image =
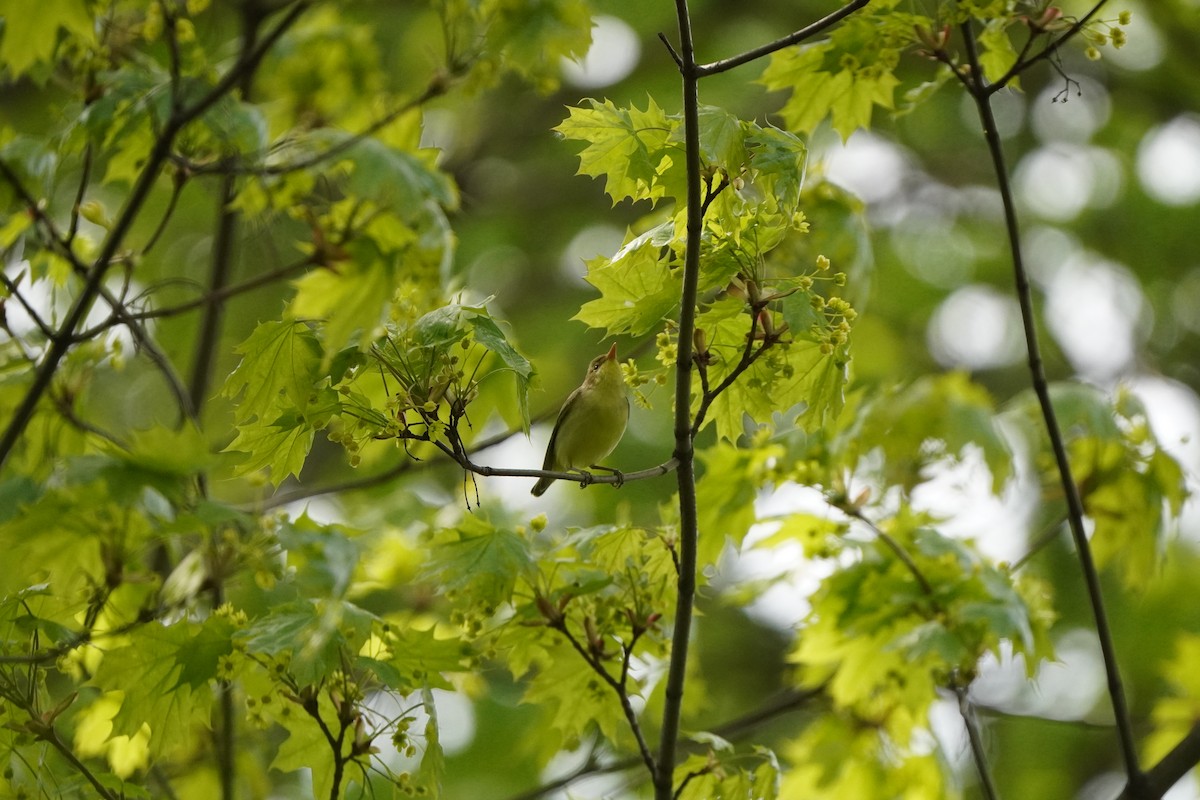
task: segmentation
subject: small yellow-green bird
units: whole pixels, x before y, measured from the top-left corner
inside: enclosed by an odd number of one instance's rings
[[[559,414],[547,448],[543,469],[550,471],[582,471],[588,467],[594,467],[614,449],[624,433],[629,415],[629,402],[616,354],[617,346],[614,342],[607,354],[596,357],[590,362],[583,384],[569,396]],[[544,477],[538,480],[532,490],[533,496],[541,496],[556,479]]]

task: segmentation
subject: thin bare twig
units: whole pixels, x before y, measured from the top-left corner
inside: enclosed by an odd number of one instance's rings
[[[1082,31],[1090,21],[1100,10],[1106,4],[1107,0],[1100,0],[1086,14],[1081,17],[1067,30],[1048,44],[1041,50],[1033,56],[1026,58],[1019,58],[1007,72],[993,83],[981,90],[989,95],[993,94],[1006,86],[1017,76],[1040,61],[1051,57],[1067,42]]]
[[[887,546],[897,558],[909,571],[917,581],[925,595],[933,597],[934,591],[932,585],[909,554],[896,540],[863,514],[861,510],[848,503],[834,506],[844,513],[868,526],[877,538]]]
[[[566,626],[565,616],[550,622],[550,628],[561,633],[592,669],[618,696],[624,715],[637,743],[640,756],[650,774],[656,774],[657,770],[656,763],[644,736],[640,723],[634,710],[626,687],[624,669],[621,679],[614,678],[597,658],[585,648]]]
[[[821,33],[869,4],[871,0],[853,0],[844,6],[821,19],[793,33],[772,42],[745,52],[739,55],[696,67],[698,77],[705,77],[727,71],[765,56],[807,40]]]
[[[15,298],[37,328],[48,340],[52,340],[58,335],[53,329],[40,315],[24,296],[15,282],[0,270],[0,280],[11,296]]]

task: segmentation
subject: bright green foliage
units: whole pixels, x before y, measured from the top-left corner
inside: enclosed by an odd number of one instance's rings
[[[16,77],[36,66],[45,65],[52,61],[59,44],[60,29],[86,43],[92,42],[95,35],[91,8],[86,0],[54,0],[39,6],[37,14],[29,14],[20,0],[3,0],[0,4],[0,17],[5,20],[3,36],[0,40],[0,60]]]
[[[1180,465],[1159,447],[1139,399],[1125,392],[1118,393],[1115,402],[1089,386],[1069,384],[1053,387],[1052,399],[1067,441],[1072,471],[1086,513],[1093,524],[1092,549],[1099,565],[1115,568],[1126,585],[1136,589],[1144,588],[1157,572],[1171,521],[1177,517],[1187,494]],[[1036,460],[1047,495],[1062,504],[1061,490],[1046,436],[1030,397],[1020,400],[1015,415],[1037,448]]]
[[[522,524],[494,484],[504,468],[482,444],[529,430],[533,367],[511,332],[533,336],[541,359],[570,310],[548,276],[486,269],[498,252],[519,251],[543,265],[594,212],[583,193],[557,184],[568,149],[542,137],[524,94],[557,86],[561,60],[586,53],[593,18],[585,0],[459,0],[392,4],[167,0],[0,0],[0,258],[0,420],[31,408],[0,468],[0,780],[3,797],[216,798],[227,775],[235,796],[394,797],[509,796],[573,758],[587,768],[630,760],[621,792],[648,797],[643,756],[657,757],[668,679],[688,525],[670,475],[612,492],[602,489]],[[867,272],[876,246],[886,267],[889,237],[869,237],[864,204],[833,183],[806,180],[809,136],[827,124],[844,139],[904,97],[905,113],[976,74],[960,25],[969,25],[984,78],[1003,81],[1071,24],[1052,7],[1020,0],[873,1],[815,39],[772,55],[759,82],[788,93],[774,127],[758,92],[699,110],[700,186],[686,185],[684,120],[656,94],[631,105],[587,99],[554,129],[579,151],[579,174],[601,179],[611,204],[644,202],[617,252],[587,262],[588,297],[574,318],[587,326],[655,345],[623,366],[641,401],[672,402],[639,387],[674,383],[681,341],[691,342],[691,399],[673,431],[651,412],[633,420],[622,453],[696,459],[699,605],[686,664],[682,739],[671,793],[682,800],[802,798],[938,800],[959,796],[959,777],[931,743],[930,704],[975,680],[985,660],[1013,652],[1032,674],[1052,655],[1051,624],[1082,625],[1074,602],[1052,603],[1053,559],[1013,572],[914,504],[929,478],[981,458],[994,496],[1019,490],[1025,452],[1042,482],[1037,524],[1062,518],[1061,486],[1033,400],[1017,398],[1003,371],[894,379],[926,358],[886,315],[934,307],[918,270],[880,292]],[[1134,588],[1149,589],[1186,496],[1183,467],[1161,449],[1138,402],[1067,383],[1053,389],[1097,559]],[[1199,643],[1185,634],[1162,672],[1171,692],[1155,704],[1147,756],[1156,759],[1195,726]],[[442,750],[456,717],[438,718],[442,691],[472,705],[479,732],[462,753]],[[791,626],[759,623],[756,600],[794,583],[808,583]],[[773,692],[812,689],[811,704],[767,729]],[[520,160],[512,134],[532,131],[557,179]],[[698,255],[696,326],[681,323],[683,274]],[[903,371],[868,349],[855,385],[852,342],[904,348]],[[1089,44],[1123,44],[1124,14],[1085,30]],[[699,190],[699,240],[686,241],[689,190]],[[958,128],[936,121],[927,134],[961,144]],[[859,338],[858,309],[884,308]],[[754,29],[782,23],[765,4]],[[770,561],[771,575],[744,576],[754,562]],[[1053,63],[1072,85],[1064,47]],[[690,428],[689,449],[667,444]],[[693,2],[697,22],[714,10]]]
[[[289,474],[298,474],[312,442],[313,431],[322,426],[333,411],[336,400],[330,393],[316,390],[322,350],[314,333],[305,324],[289,321],[262,322],[250,338],[237,349],[244,357],[225,384],[224,395],[231,397],[244,396],[238,406],[238,437],[225,449],[247,453],[247,460],[238,468],[240,474],[270,466],[274,483],[279,483]]]
[[[458,529],[440,534],[434,552],[435,579],[456,607],[455,618],[488,650],[499,655],[514,677],[527,682],[524,701],[541,707],[545,723],[556,731],[556,738],[541,745],[540,758],[549,758],[561,747],[576,747],[588,733],[597,731],[611,742],[629,745],[629,729],[611,682],[620,680],[623,660],[634,656],[643,659],[661,656],[663,643],[658,621],[672,613],[671,583],[675,574],[671,553],[663,538],[635,527],[594,528],[533,537],[528,532],[503,530],[470,518]],[[629,694],[641,694],[638,682],[630,677]],[[610,677],[607,681],[596,672],[599,668]]]
[[[1184,633],[1177,638],[1173,657],[1162,666],[1162,672],[1170,687],[1171,694],[1159,700],[1153,709],[1154,732],[1147,740],[1144,747],[1144,757],[1154,762],[1164,756],[1186,736],[1200,718],[1200,678],[1197,674],[1195,666],[1200,658],[1200,637],[1193,633]]]
[[[232,626],[219,616],[201,624],[183,622],[172,625],[149,624],[130,633],[123,647],[106,646],[93,680],[95,685],[109,692],[120,692],[124,698],[119,711],[112,719],[112,736],[135,735],[145,722],[150,724],[150,747],[152,756],[186,738],[194,725],[209,726],[214,695],[213,686],[219,659],[232,651]]]
[[[794,765],[784,776],[779,797],[783,800],[799,800],[816,797],[840,800],[874,797],[901,798],[905,800],[948,800],[959,796],[953,787],[947,785],[944,766],[935,755],[915,754],[907,748],[900,747],[868,720],[858,720],[846,715],[826,715],[807,729],[784,753]]]
[[[593,327],[604,327],[611,333],[627,333],[634,336],[641,336],[661,325],[677,309],[681,283],[679,271],[664,263],[663,252],[671,237],[673,225],[667,223],[629,241],[610,259],[602,256],[588,262],[587,281],[601,293],[601,297],[584,304],[575,318]]]
[[[587,146],[580,154],[580,174],[606,178],[605,191],[612,199],[614,205],[621,200],[657,200],[680,197],[684,194],[683,165],[683,150],[675,134],[680,122],[678,115],[669,116],[651,100],[644,112],[634,107],[619,109],[610,101],[590,100],[591,109],[570,108],[568,118],[555,129],[566,138],[587,142]]]
[[[991,473],[993,490],[1000,491],[1012,472],[1011,452],[998,428],[992,401],[987,391],[960,372],[923,379],[910,386],[885,393],[870,391],[858,407],[852,423],[838,435],[834,446],[847,463],[853,464],[877,446],[884,451],[882,481],[909,490],[930,477],[928,470],[933,464],[960,459],[969,446],[979,448]]]
[[[984,561],[967,545],[941,535],[918,516],[903,514],[881,526],[887,539],[878,537],[864,546],[859,561],[830,575],[812,597],[812,611],[794,654],[806,686],[828,683],[827,691],[837,707],[875,725],[901,747],[907,747],[915,730],[928,726],[927,711],[941,685],[973,672],[975,663],[988,651],[999,657],[1001,641],[1009,643],[1014,652],[1027,654],[1029,665],[1050,655],[1048,632],[1052,617],[1046,614],[1041,585],[1019,582]],[[897,558],[894,547],[905,551],[909,565]]]
[[[731,743],[711,734],[698,734],[694,738],[711,747],[707,753],[690,757],[676,767],[677,784],[684,787],[678,797],[690,800],[739,800],[743,798],[755,798],[761,800],[774,800],[779,797],[780,766],[775,754],[765,748],[757,747],[748,753],[738,753]]]
[[[754,504],[756,489],[770,474],[770,464],[782,455],[782,447],[739,448],[723,442],[704,452],[700,458],[704,470],[697,486],[697,491],[707,501],[699,516],[700,543],[699,558],[702,564],[714,564],[728,540],[738,548],[756,520]]]
[[[710,417],[722,438],[734,441],[744,432],[744,417],[748,416],[755,424],[779,427],[793,422],[810,429],[818,428],[841,411],[849,352],[844,341],[838,341],[845,332],[840,330],[841,314],[816,294],[807,292],[797,284],[782,316],[790,325],[805,325],[803,330],[790,329],[794,337],[780,346],[766,349],[731,387],[717,398]],[[718,385],[737,369],[746,352],[754,352],[756,341],[766,333],[761,326],[763,317],[751,318],[743,313],[744,303],[728,297],[713,304],[698,316],[697,327],[705,332],[709,348],[715,357],[707,369],[709,385]],[[790,314],[786,309],[793,303],[805,310],[803,314]],[[778,331],[779,322],[771,325]]]

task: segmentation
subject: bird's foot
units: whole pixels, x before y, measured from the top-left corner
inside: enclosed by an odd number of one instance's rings
[[[614,476],[614,488],[619,488],[623,486],[625,478],[622,472],[616,469],[599,465],[591,465],[591,468],[597,470],[610,473]]]

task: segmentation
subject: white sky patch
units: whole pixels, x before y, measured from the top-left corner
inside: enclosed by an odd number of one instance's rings
[[[1150,425],[1161,448],[1178,461],[1183,469],[1187,486],[1192,495],[1184,503],[1179,524],[1183,540],[1200,546],[1200,400],[1192,389],[1183,384],[1155,375],[1143,375],[1129,379],[1127,383],[1145,406]]]
[[[825,174],[829,180],[848,189],[868,203],[877,203],[890,198],[899,191],[908,168],[908,161],[903,151],[895,144],[868,132],[860,131],[853,134],[845,144],[830,147],[822,159],[825,166]]]
[[[1031,152],[1020,161],[1014,174],[1014,182],[1018,196],[1030,210],[1042,218],[1054,221],[1068,221],[1074,219],[1087,207],[1104,207],[1111,204],[1118,195],[1122,184],[1122,172],[1120,163],[1112,153],[1103,148],[1079,146],[1060,142],[1048,145]]]
[[[621,19],[606,15],[596,15],[593,22],[591,46],[583,59],[578,62],[563,58],[561,69],[565,80],[571,85],[584,89],[593,89],[606,87],[616,83],[628,76],[637,66],[640,56],[640,44],[635,30]]]
[[[600,256],[611,257],[619,251],[623,243],[624,234],[618,226],[607,224],[593,224],[585,227],[578,231],[563,250],[559,262],[559,272],[573,283],[583,285],[583,278],[587,273],[586,262]]]
[[[1017,363],[1024,353],[1019,309],[1015,300],[991,287],[983,285],[969,285],[954,291],[939,306],[930,319],[927,335],[930,351],[942,366],[965,368],[975,370],[992,368]]]
[[[1136,333],[1145,302],[1139,284],[1120,265],[1080,255],[1070,260],[1054,273],[1047,286],[1046,323],[1076,370],[1087,377],[1102,383],[1130,369],[1136,356]]]
[[[1200,120],[1196,115],[1188,114],[1179,116],[1147,133],[1139,146],[1137,156],[1137,174],[1145,190],[1158,201],[1173,206],[1190,205],[1200,200]]]
[[[1007,643],[1002,646],[1002,659],[987,654],[979,663],[979,676],[970,688],[971,699],[983,705],[996,707],[1013,714],[1027,715],[1057,720],[1091,720],[1103,722],[1097,715],[1110,713],[1102,698],[1106,694],[1103,664],[1095,633],[1081,629],[1073,629],[1064,633],[1056,642],[1056,660],[1039,665],[1031,685],[1026,676],[1026,663],[1023,655],[1013,656]]]
[[[1103,85],[1085,76],[1078,78],[1078,86],[1072,86],[1066,95],[1062,94],[1063,88],[1060,84],[1052,84],[1046,87],[1032,103],[1032,128],[1039,139],[1045,142],[1061,141],[1079,144],[1085,143],[1108,122],[1112,109],[1111,96]]]
[[[1026,525],[1034,510],[1035,487],[1011,483],[998,496],[992,492],[993,478],[980,449],[972,445],[965,448],[957,462],[946,461],[932,467],[929,479],[916,487],[912,495],[913,509],[927,511],[944,520],[936,525],[939,532],[949,537],[973,539],[984,556],[1000,561],[1013,561],[1025,554],[1027,547]]]

